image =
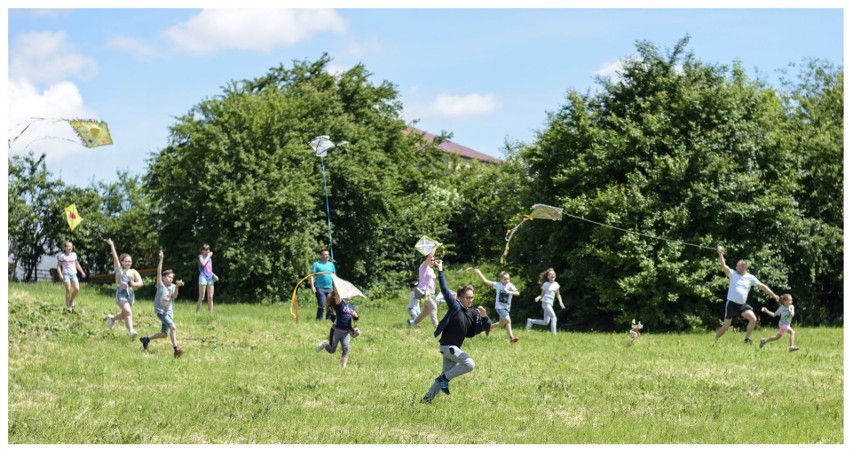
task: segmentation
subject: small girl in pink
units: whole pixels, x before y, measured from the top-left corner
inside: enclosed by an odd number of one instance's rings
[[[766,314],[773,317],[780,317],[779,322],[779,330],[775,336],[760,340],[759,347],[763,348],[765,344],[778,340],[788,331],[790,335],[788,352],[794,352],[800,350],[795,345],[795,332],[790,326],[792,320],[795,315],[795,310],[792,304],[792,296],[789,294],[782,294],[779,300],[780,305],[775,313],[762,306],[761,311]]]
[[[438,323],[437,310],[437,302],[433,296],[435,292],[435,288],[436,274],[432,268],[435,263],[434,254],[436,250],[432,250],[425,258],[419,268],[419,279],[417,289],[425,294],[423,297],[424,302],[422,311],[415,320],[407,320],[410,326],[416,325],[423,320],[426,316],[430,316],[434,328],[437,328]]]

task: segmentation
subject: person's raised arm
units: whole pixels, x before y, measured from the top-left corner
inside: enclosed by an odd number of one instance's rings
[[[766,314],[774,318],[774,317],[778,316],[775,313],[765,307],[761,307],[761,311]]]
[[[474,270],[485,284],[491,286],[495,285],[493,281],[490,281],[486,278],[484,276],[478,268],[475,268]]]
[[[162,268],[164,255],[162,249],[159,252],[159,259],[156,274],[156,278],[155,280],[156,286],[160,287],[159,286],[162,280]]]
[[[114,268],[120,268],[120,264],[118,256],[113,242],[111,238],[109,238],[105,241],[109,244],[112,256],[114,263]]]
[[[419,266],[421,269],[428,266],[429,262],[434,259],[435,251],[436,253],[437,248],[433,249],[426,255],[424,259]]]
[[[438,271],[438,279],[442,294],[447,305],[449,311],[459,308],[461,305],[457,298],[452,297],[452,295],[448,287],[443,271],[443,265],[442,260],[437,260],[435,261]]]
[[[731,270],[726,264],[725,261],[723,253],[723,249],[721,246],[717,246],[716,251],[718,255],[718,260],[726,276],[730,276]]]

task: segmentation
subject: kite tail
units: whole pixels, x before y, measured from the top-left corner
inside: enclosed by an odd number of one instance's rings
[[[528,220],[533,219],[528,215],[524,215],[521,222],[517,225],[511,229],[507,231],[505,239],[506,243],[503,254],[502,254],[500,262],[503,265],[509,250],[509,244],[513,235],[518,229],[522,225]]]
[[[318,272],[316,273],[310,273],[300,280],[298,282],[295,286],[292,293],[291,298],[290,313],[294,318],[297,325],[299,322],[298,307],[297,292],[299,288],[302,284],[306,280],[312,276],[323,274],[330,274],[330,272]]]
[[[20,133],[9,141],[8,147],[11,148],[15,141],[23,135],[23,134],[34,122],[33,120],[22,129]]]

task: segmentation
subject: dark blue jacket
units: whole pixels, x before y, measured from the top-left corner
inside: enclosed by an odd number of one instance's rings
[[[438,278],[442,294],[448,307],[447,312],[438,325],[433,335],[437,337],[442,334],[449,324],[461,311],[466,310],[468,315],[473,321],[467,328],[466,332],[464,332],[464,337],[471,338],[484,331],[490,330],[491,326],[491,320],[487,317],[482,317],[476,309],[472,307],[465,309],[457,298],[453,296],[447,286],[446,280],[443,271],[438,271]],[[456,346],[461,346],[461,343]]]

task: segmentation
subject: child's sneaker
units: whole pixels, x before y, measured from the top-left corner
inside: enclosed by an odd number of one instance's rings
[[[407,323],[410,328],[413,328],[414,326],[414,321],[410,319],[409,320],[408,318]]]
[[[146,336],[140,338],[140,342],[142,343],[143,349],[143,350],[147,351],[150,340],[150,338]]]
[[[175,347],[174,350],[174,358],[180,358],[183,352],[179,347]]]
[[[789,346],[789,352],[794,352],[799,350],[800,348],[795,346],[791,346],[790,348]]]
[[[426,404],[430,404],[432,403],[432,399],[427,396],[424,396],[420,401],[421,403]]]
[[[325,349],[326,345],[328,345],[328,342],[326,341],[321,341],[316,347],[316,352],[318,353],[324,349]]]
[[[766,339],[761,339],[759,343],[759,349],[762,349],[767,342]]]
[[[752,340],[749,338],[745,338],[744,343],[746,344],[750,344],[748,345],[752,344]]]
[[[440,376],[434,380],[438,383],[438,384],[441,391],[442,392],[448,395],[450,394],[449,387],[449,380],[445,378],[443,380],[441,376]]]
[[[518,337],[514,336],[511,336],[510,338],[510,342],[512,343],[516,343],[518,341]]]
[[[113,329],[114,323],[115,323],[113,315],[107,315],[107,319],[106,320],[108,329]]]
[[[135,330],[133,330],[129,332],[131,342],[132,340],[133,342],[136,338],[138,334],[137,333]]]

